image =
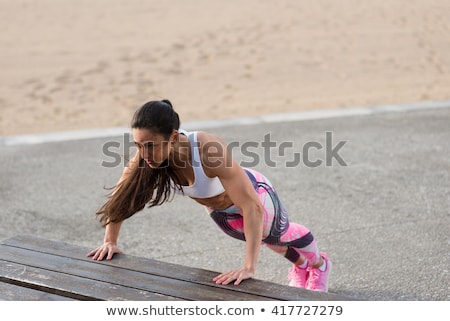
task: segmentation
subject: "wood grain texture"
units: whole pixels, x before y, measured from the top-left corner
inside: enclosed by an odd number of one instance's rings
[[[55,299],[59,296],[79,300],[172,300],[225,301],[248,300],[260,301],[269,300],[348,300],[348,298],[328,293],[315,292],[253,279],[244,281],[240,286],[230,285],[226,286],[218,285],[211,281],[217,272],[183,266],[150,259],[121,254],[117,255],[111,261],[95,261],[85,256],[89,249],[71,244],[24,235],[20,235],[3,241],[0,246],[0,283],[9,283],[12,292],[5,299],[13,297],[15,286],[42,292],[42,298],[47,294],[56,295],[47,299]],[[26,297],[24,291],[17,291],[17,301]]]

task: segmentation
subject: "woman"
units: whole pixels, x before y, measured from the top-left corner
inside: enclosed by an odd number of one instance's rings
[[[233,159],[225,143],[219,137],[203,132],[188,132],[181,130],[179,117],[168,100],[148,102],[135,112],[131,123],[133,139],[139,150],[125,169],[109,200],[96,212],[105,228],[104,244],[87,254],[95,260],[111,259],[115,253],[122,253],[117,244],[119,232],[122,222],[144,208],[147,203],[150,207],[162,204],[170,198],[173,193],[182,194],[191,198],[205,207],[212,218],[224,232],[233,237],[246,242],[244,261],[241,268],[222,273],[212,280],[217,283],[225,285],[234,281],[235,286],[254,276],[261,242],[293,263],[293,267],[289,273],[290,285],[307,289],[326,292],[328,288],[328,277],[331,265],[325,253],[320,253],[314,238],[308,229],[301,225],[289,222],[286,211],[279,199],[271,183],[261,174],[253,170],[241,168]]]

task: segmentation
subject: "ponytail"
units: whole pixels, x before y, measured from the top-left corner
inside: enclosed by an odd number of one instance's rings
[[[160,205],[171,199],[174,188],[182,189],[180,179],[170,166],[163,164],[158,168],[150,168],[145,162],[140,154],[136,162],[130,162],[130,172],[125,179],[116,185],[108,196],[108,200],[96,213],[100,218],[100,223],[104,226],[110,223],[115,223],[120,222],[130,217],[144,208],[147,203],[151,207]],[[132,119],[131,128],[146,129],[164,136],[168,139],[173,130],[178,130],[180,125],[179,117],[169,100],[164,100],[160,101],[152,101],[145,104],[136,111]]]

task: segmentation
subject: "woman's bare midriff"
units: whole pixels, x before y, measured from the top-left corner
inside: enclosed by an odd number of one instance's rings
[[[226,192],[224,192],[216,196],[208,198],[191,198],[200,204],[214,209],[217,210],[222,210],[227,208],[234,204],[228,196]]]

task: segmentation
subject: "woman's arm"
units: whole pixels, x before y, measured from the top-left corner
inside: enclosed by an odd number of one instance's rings
[[[219,284],[228,284],[233,281],[236,286],[243,280],[253,277],[255,272],[260,248],[263,230],[263,225],[264,209],[256,194],[253,186],[244,170],[231,158],[231,154],[227,149],[225,143],[216,137],[202,133],[202,138],[210,142],[213,140],[214,144],[208,144],[210,147],[217,144],[209,154],[207,150],[202,150],[202,160],[206,172],[210,175],[218,176],[233,204],[242,210],[244,225],[244,231],[246,242],[246,247],[245,256],[242,268],[235,270],[229,271],[218,276],[213,280]]]
[[[123,253],[117,246],[119,234],[122,222],[112,223],[114,222],[109,222],[105,228],[105,232],[103,244],[97,248],[87,254],[87,256],[91,256],[95,260],[103,260],[105,257],[107,261],[108,260],[112,259],[115,253]],[[116,186],[125,179],[130,173],[130,168],[134,162],[138,161],[139,154],[138,153],[130,160],[129,165],[125,167],[119,180]]]
[[[260,249],[263,230],[263,220],[264,210],[250,182],[246,173],[236,164],[234,168],[228,168],[219,177],[233,204],[242,210],[244,226],[244,232],[246,243],[245,258],[241,269],[229,271],[218,276],[213,280],[219,284],[227,284],[235,280],[235,286],[245,279],[252,278],[256,270],[257,261]]]

